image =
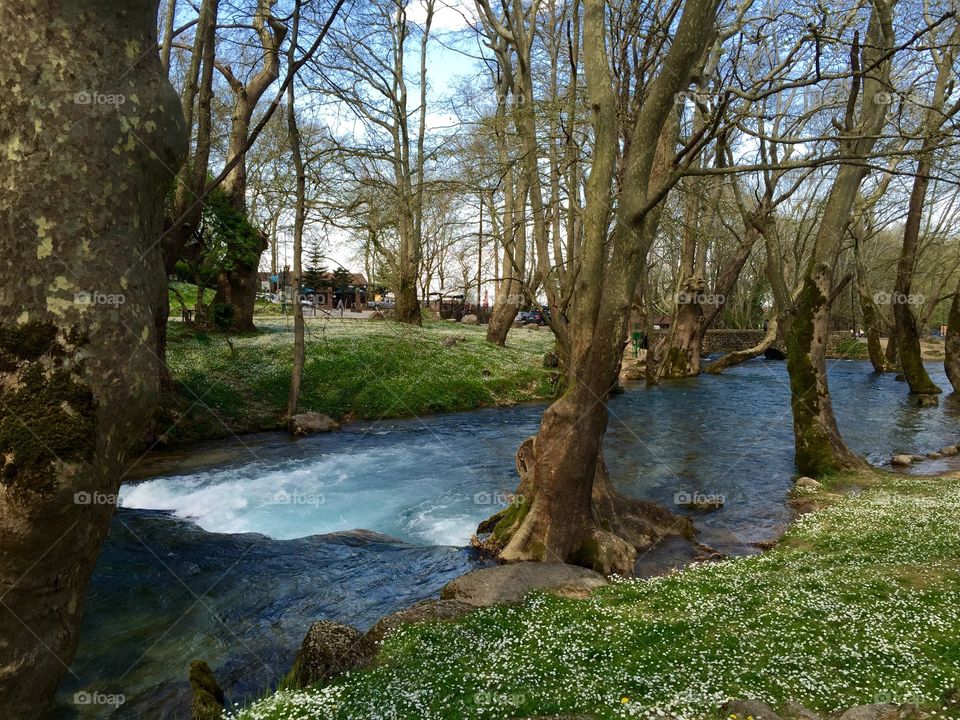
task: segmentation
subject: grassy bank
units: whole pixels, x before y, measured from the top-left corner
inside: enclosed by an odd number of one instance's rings
[[[505,349],[484,342],[485,329],[440,321],[418,328],[383,322],[331,319],[310,319],[307,324],[306,358],[301,408],[325,413],[339,420],[366,420],[425,414],[548,398],[553,394],[552,371],[542,368],[542,356],[553,347],[553,338],[549,332],[518,329],[512,332]],[[198,334],[176,321],[169,326],[168,362],[179,388],[168,402],[158,426],[174,444],[280,427],[285,410],[292,360],[292,326],[290,318],[257,318],[258,334],[232,338],[233,350],[219,334]],[[457,340],[453,348],[442,345],[445,337]]]
[[[841,497],[821,492],[826,508],[801,517],[778,547],[760,556],[697,566],[658,579],[624,581],[580,601],[535,594],[522,606],[484,609],[458,622],[405,627],[387,638],[379,666],[311,691],[277,694],[238,716],[244,720],[327,718],[490,719],[580,712],[594,718],[713,718],[726,697],[759,698],[778,708],[791,699],[825,714],[850,706],[876,702],[918,702],[942,716],[957,716],[958,708],[948,709],[937,700],[960,679],[960,478],[911,478],[868,473],[837,478],[835,484],[862,486],[862,492]]]

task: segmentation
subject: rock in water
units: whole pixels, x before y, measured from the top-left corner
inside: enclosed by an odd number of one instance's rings
[[[582,597],[594,589],[610,584],[601,573],[577,566],[559,563],[522,562],[473,571],[454,579],[441,590],[441,599],[455,600],[475,606],[520,603],[528,593],[536,590],[547,591],[566,596]]]
[[[292,416],[289,420],[289,428],[292,433],[296,435],[304,435],[316,433],[323,433],[341,429],[340,425],[330,417],[324,414],[315,412],[307,412]]]
[[[363,634],[352,626],[325,620],[313,623],[304,639],[293,666],[283,684],[289,688],[302,688],[330,679],[347,671],[364,667],[372,660],[372,656],[362,642]]]
[[[912,464],[913,460],[911,456],[906,454],[897,454],[892,457],[891,464],[895,466],[904,467],[908,466]]]
[[[467,314],[462,317],[461,322],[468,325],[478,325],[478,317],[473,314]]]
[[[189,678],[192,695],[191,716],[193,720],[221,720],[224,702],[224,694],[216,680],[210,667],[204,660],[193,660],[190,665]]]

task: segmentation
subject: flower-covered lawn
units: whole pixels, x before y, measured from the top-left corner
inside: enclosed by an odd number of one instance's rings
[[[916,702],[943,717],[958,713],[939,702],[945,691],[960,685],[960,478],[924,478],[863,474],[834,479],[835,484],[857,484],[863,491],[841,497],[825,492],[826,508],[801,517],[777,548],[762,555],[696,566],[653,580],[623,580],[580,601],[535,594],[522,606],[483,609],[458,622],[407,626],[388,637],[376,668],[346,676],[323,688],[278,693],[231,717],[239,719],[466,719],[489,720],[578,712],[599,718],[716,718],[717,709],[727,698],[758,698],[778,708],[791,699],[825,714],[850,706],[876,702]]]

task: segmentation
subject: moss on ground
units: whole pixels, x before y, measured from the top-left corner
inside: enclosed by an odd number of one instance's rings
[[[460,410],[552,398],[554,371],[542,368],[542,356],[554,346],[550,332],[514,329],[504,349],[485,342],[485,328],[445,322],[428,323],[422,328],[383,322],[331,319],[308,319],[301,410],[323,412],[338,420],[371,420]],[[157,432],[165,434],[173,445],[247,432],[282,428],[292,363],[292,319],[257,317],[258,333],[232,337],[233,353],[223,335],[198,333],[178,321],[169,325],[168,363],[177,385],[156,425]],[[446,337],[457,340],[452,348],[440,344]]]
[[[823,507],[800,518],[777,547],[763,555],[698,565],[652,580],[628,580],[597,591],[584,601],[533,594],[522,606],[482,609],[457,622],[404,627],[387,637],[379,665],[311,690],[279,693],[234,716],[243,720],[388,718],[489,720],[580,712],[596,718],[713,718],[723,701],[732,697],[759,698],[778,708],[791,699],[826,714],[854,705],[878,702],[917,702],[939,716],[957,717],[960,709],[938,702],[947,690],[960,684],[960,478],[923,478],[864,473],[834,475],[826,491],[806,497]],[[857,493],[843,496],[828,489],[857,486]]]

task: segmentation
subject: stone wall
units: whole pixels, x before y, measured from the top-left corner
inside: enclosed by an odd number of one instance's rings
[[[747,329],[710,329],[706,334],[702,351],[704,355],[729,352],[748,349],[756,345],[762,340],[765,333],[760,329],[753,330]],[[834,354],[840,342],[851,338],[851,331],[839,330],[830,332],[827,344],[827,355]],[[658,330],[653,332],[653,337],[656,342],[669,331],[664,330]],[[778,340],[772,346],[782,351],[786,351],[782,341]]]

